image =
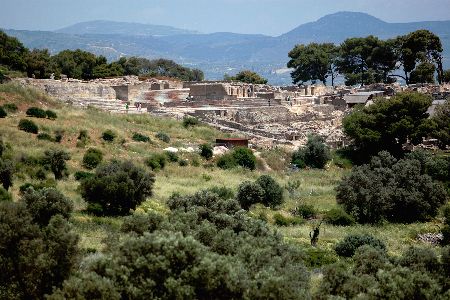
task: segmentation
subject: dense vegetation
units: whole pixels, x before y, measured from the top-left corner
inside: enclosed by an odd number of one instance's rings
[[[238,73],[234,76],[230,76],[226,75],[224,76],[224,80],[229,81],[238,81],[246,83],[255,84],[265,84],[269,81],[258,74],[252,71],[248,70],[245,70]]]
[[[201,299],[320,299],[345,298],[446,299],[449,295],[449,248],[443,247],[449,241],[450,211],[448,204],[450,159],[444,151],[409,151],[399,146],[428,135],[437,137],[442,145],[446,143],[445,123],[447,106],[432,120],[423,112],[430,99],[416,94],[402,94],[392,99],[392,104],[376,101],[373,109],[356,110],[348,116],[346,134],[354,141],[351,150],[359,154],[361,165],[346,169],[328,158],[346,154],[348,150],[330,155],[322,140],[313,136],[298,156],[311,167],[298,171],[286,168],[292,157],[288,151],[258,149],[258,157],[250,149],[237,148],[222,155],[212,155],[210,145],[218,135],[226,135],[203,125],[138,115],[112,115],[90,109],[62,108],[43,95],[21,86],[0,84],[0,104],[17,102],[16,112],[0,120],[0,261],[3,268],[0,277],[0,299],[137,299],[146,298],[171,299],[178,298]],[[60,132],[60,143],[51,143],[22,129],[34,127],[42,133]],[[29,107],[55,111],[57,119],[25,117]],[[193,145],[205,145],[188,152],[167,153],[167,147],[187,148]],[[425,233],[435,240],[425,243],[418,238]],[[269,166],[283,166],[275,171],[266,169],[263,159]],[[27,126],[17,128],[20,119],[26,120]],[[370,150],[370,155],[363,155],[363,150]]]
[[[36,49],[30,50],[24,47],[21,42],[15,38],[7,36],[3,31],[0,31],[0,65],[6,67],[12,71],[16,71],[25,72],[28,77],[45,78],[49,78],[52,73],[58,78],[63,74],[71,78],[88,80],[92,79],[128,75],[133,75],[149,77],[155,77],[155,76],[176,78],[186,81],[200,81],[204,79],[204,75],[202,70],[186,68],[170,60],[165,59],[147,60],[149,59],[135,57],[121,58],[117,61],[109,63],[104,56],[97,56],[89,52],[81,50],[64,50],[57,54],[52,56],[47,49]],[[3,80],[3,73],[1,73],[0,82]]]
[[[340,74],[344,76],[346,85],[381,83],[389,83],[394,82],[396,77],[400,77],[407,83],[434,83],[436,73],[439,84],[448,80],[448,72],[443,70],[442,44],[438,36],[427,30],[419,30],[408,34],[384,41],[372,36],[361,38],[350,38],[346,40],[339,46],[327,43],[322,44],[312,43],[308,45],[297,45],[289,53],[290,60],[287,65],[295,69],[291,74],[294,83],[312,82],[319,81],[325,84],[330,77],[333,86],[335,78]],[[402,70],[404,74],[393,73],[398,69]]]

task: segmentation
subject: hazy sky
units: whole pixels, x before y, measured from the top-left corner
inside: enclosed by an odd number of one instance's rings
[[[55,30],[81,21],[100,20],[108,20],[134,22],[167,25],[183,28],[196,30],[207,33],[211,32],[226,31],[244,33],[260,33],[272,35],[278,35],[294,28],[301,24],[315,20],[327,14],[342,11],[358,11],[368,13],[389,22],[402,22],[432,20],[450,20],[450,0],[0,0],[0,27],[10,29],[47,30]]]

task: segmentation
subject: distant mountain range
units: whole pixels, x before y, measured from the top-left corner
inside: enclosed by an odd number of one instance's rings
[[[205,71],[207,79],[221,79],[225,73],[232,74],[242,69],[251,69],[262,74],[273,84],[289,84],[291,80],[288,72],[284,69],[288,60],[287,54],[297,44],[315,42],[328,42],[339,43],[350,37],[361,37],[372,35],[385,39],[420,29],[427,29],[440,36],[444,47],[444,67],[450,68],[450,21],[437,21],[406,23],[388,23],[364,13],[348,12],[339,12],[324,17],[314,22],[304,24],[282,35],[275,37],[263,35],[224,33],[203,34],[174,27],[106,21],[96,21],[79,23],[53,32],[41,31],[5,30],[8,35],[15,36],[30,48],[48,48],[53,54],[65,49],[81,49],[105,56],[113,61],[121,56],[140,56],[150,58],[169,58],[190,67],[197,67]]]

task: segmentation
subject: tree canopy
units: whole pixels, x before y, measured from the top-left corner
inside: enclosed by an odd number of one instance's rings
[[[382,40],[374,36],[351,38],[347,39],[338,46],[326,43],[322,44],[312,43],[308,45],[297,45],[289,53],[290,60],[286,66],[295,69],[291,74],[294,84],[319,80],[326,85],[327,78],[331,77],[331,83],[334,84],[334,80],[339,73],[344,76],[346,85],[381,83],[389,83],[395,81],[396,77],[404,79],[406,83],[433,83],[436,72],[439,84],[447,79],[442,64],[442,44],[438,36],[427,30],[417,30],[406,35],[386,40]],[[404,74],[400,76],[395,70],[402,69]]]
[[[5,34],[4,32],[0,31],[0,65],[4,65],[11,70],[20,71],[26,71],[28,77],[45,78],[49,78],[52,72],[57,78],[62,74],[66,75],[71,78],[87,80],[98,78],[121,76],[125,75],[148,76],[156,76],[177,78],[184,81],[200,81],[204,79],[204,75],[201,70],[184,67],[171,60],[165,59],[150,60],[145,58],[131,57],[127,58],[123,57],[117,61],[109,63],[104,56],[97,56],[92,53],[78,49],[76,50],[64,50],[55,55],[51,55],[48,49],[34,49],[30,51],[18,40]]]
[[[386,150],[397,156],[404,152],[403,148],[404,144],[418,144],[433,131],[433,122],[430,120],[427,111],[431,105],[432,101],[430,96],[417,93],[400,93],[388,100],[382,99],[376,99],[374,104],[370,106],[361,108],[357,108],[350,114],[343,119],[343,126],[344,132],[352,141],[359,158],[367,162],[367,158],[378,153],[379,151]]]
[[[325,85],[327,81],[327,78],[331,77],[331,82],[333,86],[336,73],[336,59],[338,55],[339,48],[333,44],[329,43],[321,44],[313,43],[308,45],[298,45],[292,50],[289,53],[290,60],[287,66],[295,69],[291,74],[294,84],[319,80]]]
[[[237,81],[253,84],[265,84],[269,81],[255,72],[249,70],[245,70],[240,72],[234,76],[230,76],[226,75],[224,76],[224,80]]]

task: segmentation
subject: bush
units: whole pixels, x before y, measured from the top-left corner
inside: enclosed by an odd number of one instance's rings
[[[225,187],[225,186],[214,186],[212,187],[207,189],[206,191],[217,194],[220,198],[224,200],[233,199],[234,197],[234,193],[233,189]]]
[[[146,165],[152,169],[152,170],[156,171],[164,169],[164,168],[166,164],[166,155],[162,154],[154,153],[156,154],[153,154],[145,160]]]
[[[302,204],[294,208],[294,209],[292,213],[296,216],[300,216],[304,218],[305,219],[311,219],[316,217],[317,213],[317,211],[313,205],[303,204]]]
[[[31,177],[39,180],[45,180],[47,176],[46,172],[44,168],[38,168]]]
[[[40,140],[44,140],[53,142],[54,140],[52,136],[50,134],[46,133],[40,133],[37,135],[37,139]]]
[[[7,115],[7,113],[4,108],[0,106],[0,118],[5,118]]]
[[[199,120],[197,118],[193,117],[184,117],[183,120],[183,125],[186,129],[187,128],[195,126],[199,124]]]
[[[114,141],[114,140],[117,136],[117,135],[114,131],[107,129],[109,130],[104,131],[102,135],[102,139],[105,141],[110,142]]]
[[[53,120],[57,119],[57,115],[54,111],[50,110],[46,110],[45,113],[46,113],[46,117],[51,120]]]
[[[227,153],[223,155],[219,157],[219,158],[217,161],[217,166],[222,169],[231,169],[237,166],[237,163],[235,159],[231,153]]]
[[[69,219],[70,215],[73,210],[73,203],[57,190],[53,188],[44,188],[36,191],[33,189],[27,189],[24,193],[21,200],[25,203],[32,216],[34,222],[42,226],[47,226],[53,216],[57,215],[61,215],[65,220]]]
[[[358,248],[364,245],[368,245],[380,250],[385,251],[386,247],[384,243],[380,240],[370,235],[366,234],[355,234],[353,235],[349,235],[347,236],[335,246],[335,251],[339,256],[348,257],[352,257],[355,253]]]
[[[32,188],[32,189],[36,191],[41,190],[47,188],[56,188],[57,184],[55,180],[51,179],[48,179],[48,180],[37,182],[39,183],[28,183],[30,182],[25,183],[19,187],[19,193],[22,195],[26,193],[28,189]]]
[[[256,168],[256,158],[251,150],[247,148],[243,147],[238,147],[233,150],[232,155],[238,165],[248,169],[253,170]]]
[[[262,203],[267,206],[274,208],[284,203],[283,194],[283,189],[271,176],[267,175],[262,175],[256,180],[256,184],[258,184],[262,189],[264,191]]]
[[[151,211],[145,214],[140,213],[125,217],[120,229],[121,229],[121,232],[128,233],[132,232],[141,235],[145,232],[149,232],[149,233],[153,232],[158,229],[164,218],[159,214]]]
[[[355,219],[350,215],[346,213],[343,209],[339,208],[333,208],[325,213],[324,220],[326,223],[331,224],[337,226],[350,226],[355,224]]]
[[[377,223],[384,219],[392,222],[407,223],[427,220],[436,216],[440,206],[446,202],[446,192],[440,184],[435,182],[427,175],[422,174],[420,161],[413,159],[402,159],[398,161],[387,152],[380,152],[378,157],[373,157],[369,164],[353,168],[350,174],[344,177],[336,189],[337,193],[336,198],[338,203],[360,223]]]
[[[150,138],[147,136],[136,132],[134,133],[133,134],[132,139],[135,141],[139,142],[143,142],[145,143],[150,142]]]
[[[293,153],[292,159],[292,163],[298,167],[303,168],[307,166],[313,168],[323,169],[327,163],[331,159],[331,155],[329,149],[324,142],[324,140],[322,137],[315,135],[309,135],[307,143],[305,147],[299,149]]]
[[[179,166],[184,167],[189,165],[189,162],[185,159],[180,159],[179,162]]]
[[[19,122],[18,126],[19,130],[21,130],[30,133],[37,134],[39,130],[37,125],[31,120],[25,119],[21,119]]]
[[[243,209],[247,210],[254,204],[263,202],[264,192],[262,188],[259,184],[247,181],[245,181],[239,185],[237,194],[236,199],[239,203]]]
[[[61,129],[58,129],[54,131],[55,135],[55,142],[57,143],[61,143],[62,140],[64,136],[65,131]]]
[[[211,145],[209,144],[203,144],[201,145],[200,146],[200,155],[207,160],[211,159],[213,156],[213,149]]]
[[[82,181],[80,187],[82,196],[89,204],[88,209],[96,214],[107,215],[127,215],[131,209],[134,209],[145,200],[145,198],[152,195],[152,190],[155,179],[153,174],[148,172],[128,161],[112,161],[96,169],[95,175]]]
[[[88,169],[94,169],[102,162],[103,158],[103,153],[99,150],[95,148],[89,148],[84,155],[82,163],[85,168]]]
[[[0,135],[0,156],[1,158],[3,154],[6,149],[6,147],[5,143],[4,143],[2,138],[1,137]]]
[[[156,138],[166,143],[170,143],[170,137],[166,134],[162,132],[158,132],[156,135]]]
[[[421,272],[438,273],[440,272],[439,260],[435,252],[431,249],[424,248],[418,247],[410,247],[403,253],[402,257],[398,261],[399,265]]]
[[[7,190],[13,185],[14,167],[13,161],[0,158],[0,181],[4,189]]]
[[[18,111],[18,108],[16,104],[14,103],[7,103],[2,106],[5,111],[12,113],[14,113]]]
[[[40,108],[35,107],[31,107],[27,109],[26,114],[28,116],[39,118],[46,118],[47,116],[46,111]]]
[[[7,190],[0,186],[0,202],[5,201],[12,201],[12,197],[10,193]]]
[[[300,225],[304,223],[304,220],[300,217],[291,217],[285,216],[279,213],[277,213],[273,216],[275,224],[278,226],[291,226]]]
[[[179,158],[177,153],[169,151],[166,151],[164,152],[169,162],[178,162]]]
[[[23,202],[8,202],[2,201],[0,205],[0,234],[1,240],[0,255],[2,262],[2,273],[0,277],[0,294],[2,299],[44,299],[46,294],[50,294],[55,287],[60,287],[64,280],[68,278],[78,259],[78,236],[71,231],[71,226],[59,215],[53,216],[46,226],[39,226],[33,220],[33,216]]]
[[[65,176],[67,175],[67,168],[66,161],[70,159],[70,155],[66,152],[63,150],[46,150],[44,154],[43,162],[44,166],[51,170],[54,174],[56,180],[60,180]]]
[[[77,140],[84,142],[86,142],[90,139],[89,138],[87,130],[80,130],[78,135]]]
[[[89,172],[82,171],[78,171],[74,173],[74,176],[75,180],[80,181],[91,177],[95,175],[94,174]]]

